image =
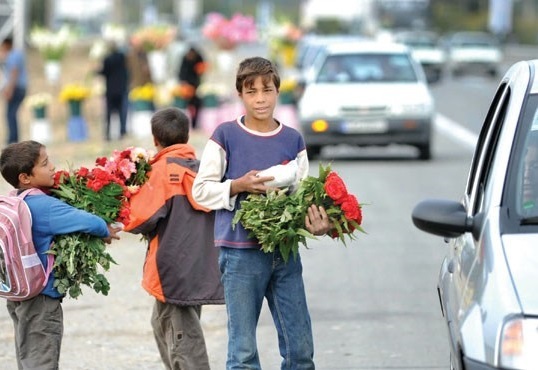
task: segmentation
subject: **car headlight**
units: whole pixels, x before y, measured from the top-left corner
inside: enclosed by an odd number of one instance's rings
[[[501,337],[499,359],[501,367],[515,369],[530,369],[535,367],[538,362],[538,331],[538,319],[524,318],[514,318],[505,323],[502,330]]]

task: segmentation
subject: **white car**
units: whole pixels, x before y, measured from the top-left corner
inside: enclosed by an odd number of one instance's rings
[[[448,50],[448,59],[449,67],[453,75],[458,76],[465,72],[474,71],[485,72],[492,77],[496,77],[499,73],[501,63],[503,59],[503,54],[499,42],[491,35],[485,32],[457,32],[449,37],[447,44]]]
[[[298,104],[298,111],[301,129],[306,142],[308,155],[312,157],[319,155],[323,146],[343,144],[361,146],[385,146],[391,144],[403,144],[417,147],[419,159],[427,160],[431,158],[431,135],[433,118],[435,113],[434,101],[429,89],[422,67],[411,55],[409,49],[403,44],[368,41],[355,42],[346,42],[327,45],[312,67],[308,74],[304,92]]]
[[[405,44],[411,49],[413,57],[423,66],[427,78],[429,82],[436,82],[440,80],[443,72],[446,60],[446,52],[440,45],[438,41],[438,37],[436,33],[429,31],[408,31],[399,33],[395,37],[395,41]]]

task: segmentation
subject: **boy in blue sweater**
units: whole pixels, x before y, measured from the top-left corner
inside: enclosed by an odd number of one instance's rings
[[[43,291],[35,297],[24,301],[7,301],[7,308],[14,324],[17,361],[18,369],[58,369],[63,328],[63,314],[61,303],[63,297],[54,286],[55,276],[51,273]],[[32,215],[32,237],[37,252],[46,271],[48,266],[47,253],[55,235],[79,232],[91,234],[102,238],[107,244],[113,239],[119,239],[117,233],[119,229],[106,224],[104,220],[87,212],[80,210],[46,194],[29,195],[24,198]],[[54,185],[55,168],[48,156],[45,146],[35,141],[24,141],[11,144],[2,150],[0,157],[0,171],[4,179],[19,192],[31,188],[48,189]]]
[[[286,264],[278,250],[272,253],[261,252],[259,241],[248,236],[248,231],[238,224],[233,229],[232,222],[235,212],[248,194],[266,193],[270,188],[276,186],[296,188],[300,180],[307,176],[309,165],[304,141],[300,133],[275,119],[273,113],[279,94],[280,78],[275,66],[269,60],[259,57],[244,59],[239,66],[236,77],[236,89],[245,109],[245,115],[219,125],[213,133],[204,150],[198,173],[193,185],[193,195],[196,202],[205,207],[216,210],[215,227],[215,246],[220,247],[219,258],[228,316],[228,352],[226,369],[261,370],[256,340],[256,329],[264,298],[266,299],[278,333],[279,350],[282,357],[281,369],[298,370],[311,370],[315,369],[313,357],[314,351],[311,324],[303,282],[301,258],[290,258]],[[305,222],[306,229],[314,235],[324,235],[331,228],[324,208],[310,205]],[[279,171],[272,176],[265,176],[262,171],[277,165],[291,165],[294,173],[283,181],[280,176],[290,171]]]

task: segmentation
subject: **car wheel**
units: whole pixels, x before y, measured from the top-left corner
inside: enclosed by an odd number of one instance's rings
[[[431,158],[431,145],[430,143],[427,143],[418,145],[417,146],[419,152],[419,156],[417,157],[421,160],[430,160]]]
[[[307,154],[308,159],[313,159],[319,155],[321,151],[321,146],[306,146]]]

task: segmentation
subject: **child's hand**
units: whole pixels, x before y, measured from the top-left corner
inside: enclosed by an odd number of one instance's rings
[[[328,216],[325,210],[322,206],[311,205],[308,209],[308,213],[305,219],[305,225],[307,229],[311,234],[320,236],[326,234],[331,228],[329,221]]]
[[[267,187],[267,186],[263,183],[274,180],[274,176],[266,176],[258,177],[257,173],[261,171],[252,170],[247,173],[241,177],[232,181],[230,193],[232,196],[242,192],[246,192],[250,193],[259,194],[265,193],[273,188]]]
[[[102,239],[104,240],[106,244],[110,244],[112,241],[112,239],[116,239],[119,240],[120,238],[118,234],[122,229],[122,227],[120,226],[114,226],[109,224],[107,227],[109,231],[109,236]]]

